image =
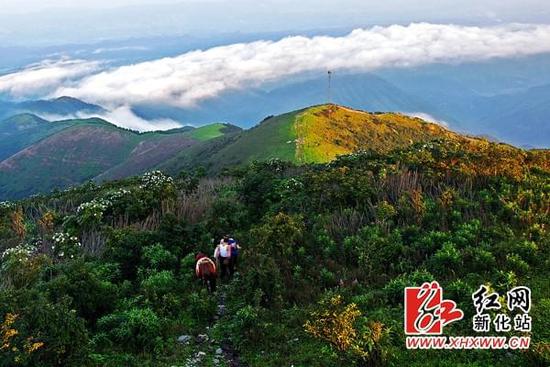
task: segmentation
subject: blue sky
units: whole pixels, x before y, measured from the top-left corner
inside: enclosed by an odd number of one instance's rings
[[[213,35],[232,32],[255,33],[281,31],[298,32],[303,30],[322,29],[350,29],[375,25],[403,24],[422,21],[435,23],[474,24],[486,24],[520,22],[525,23],[550,23],[550,8],[546,0],[384,0],[317,0],[233,0],[229,1],[213,0],[4,0],[0,9],[0,44],[4,46],[20,46],[49,45],[68,43],[90,43],[113,39],[176,35]]]

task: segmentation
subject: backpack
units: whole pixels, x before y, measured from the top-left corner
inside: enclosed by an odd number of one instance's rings
[[[238,244],[234,239],[230,239],[229,242],[230,247],[231,245],[231,256],[237,256],[239,255],[239,251]]]

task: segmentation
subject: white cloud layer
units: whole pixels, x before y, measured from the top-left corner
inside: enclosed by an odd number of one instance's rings
[[[98,116],[121,127],[143,132],[143,131],[166,130],[182,127],[180,123],[170,119],[160,119],[146,120],[136,115],[129,106],[120,106],[110,111]]]
[[[24,97],[51,93],[51,91],[56,89],[62,85],[69,85],[73,82],[100,70],[102,63],[96,61],[74,60],[63,58],[58,60],[45,60],[37,64],[31,65],[20,71],[8,74],[0,77],[0,92],[8,93],[14,97]]]
[[[412,117],[416,117],[429,122],[435,123],[444,127],[447,128],[449,127],[449,123],[443,120],[435,118],[434,116],[427,113],[421,112],[401,112],[405,115]]]
[[[129,106],[141,103],[160,103],[183,107],[191,107],[203,100],[215,97],[226,91],[244,89],[298,74],[333,70],[370,71],[385,67],[408,67],[437,62],[449,63],[482,60],[499,57],[512,57],[550,52],[550,25],[505,25],[493,27],[476,27],[420,23],[407,26],[374,27],[369,29],[358,29],[343,37],[290,37],[277,41],[261,41],[237,44],[190,52],[175,57],[171,57],[114,68],[106,68],[98,72],[96,63],[79,60],[63,60],[57,63],[47,62],[19,72],[0,77],[0,91],[19,96],[48,90],[47,96],[71,96],[113,107]]]
[[[71,119],[101,118],[117,126],[141,132],[150,131],[163,131],[182,127],[182,124],[176,121],[169,119],[156,119],[146,120],[136,115],[129,106],[119,106],[110,111],[92,114],[83,112],[79,112],[75,114],[64,115],[56,114],[49,114],[39,113],[38,116],[49,121],[59,121]]]

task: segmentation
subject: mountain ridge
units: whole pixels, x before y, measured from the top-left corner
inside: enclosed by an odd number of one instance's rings
[[[50,122],[36,117],[41,123],[34,126],[35,130],[31,135],[27,129],[21,134],[12,133],[11,139],[0,141],[0,199],[19,198],[40,192],[48,192],[55,188],[64,188],[90,180],[100,181],[121,178],[142,173],[195,144],[226,134],[238,133],[239,128],[228,124],[215,124],[197,128],[189,127],[177,129],[170,132],[140,132],[120,127],[100,118],[79,119]],[[0,122],[0,127],[7,125],[11,120]],[[15,140],[19,145],[11,144]]]
[[[48,192],[55,188],[65,188],[88,180],[101,181],[118,179],[143,173],[148,170],[159,169],[173,174],[202,167],[210,174],[216,174],[225,169],[243,166],[252,162],[278,159],[299,164],[327,163],[342,155],[346,155],[362,150],[384,153],[409,147],[414,144],[436,140],[443,140],[463,145],[465,149],[480,149],[489,144],[501,145],[504,149],[521,150],[510,145],[490,142],[482,138],[462,135],[436,123],[398,113],[369,112],[332,104],[324,104],[305,108],[279,115],[268,117],[252,128],[243,130],[233,125],[220,123],[203,126],[198,128],[186,127],[169,131],[142,133],[122,128],[100,118],[41,123],[65,127],[40,139],[0,162],[0,198],[17,198],[40,192]]]
[[[456,133],[434,122],[428,122],[416,117],[412,117],[399,113],[370,112],[332,104],[322,104],[274,116],[268,117],[257,125],[223,142],[213,140],[196,146],[184,153],[175,157],[158,167],[174,174],[180,170],[193,168],[198,161],[213,173],[229,167],[243,165],[256,160],[281,159],[298,163],[325,163],[334,159],[339,155],[349,154],[362,149],[373,150],[381,153],[398,148],[402,148],[417,142],[443,138],[458,141],[465,141],[469,139],[480,140],[484,139]]]

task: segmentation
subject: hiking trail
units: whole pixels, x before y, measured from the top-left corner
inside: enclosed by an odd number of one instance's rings
[[[214,367],[248,367],[245,363],[241,362],[238,353],[233,346],[230,337],[220,341],[212,339],[209,333],[225,315],[226,311],[226,289],[227,285],[220,284],[215,294],[217,297],[217,308],[214,320],[206,329],[203,334],[199,334],[195,339],[195,344],[199,350],[195,352],[192,357],[188,358],[184,364],[185,367],[196,367],[208,365],[207,360],[210,359]],[[185,335],[178,338],[178,341],[188,344],[192,341],[193,337]],[[210,353],[206,352],[202,349],[209,350]],[[208,357],[208,353],[212,356]]]

